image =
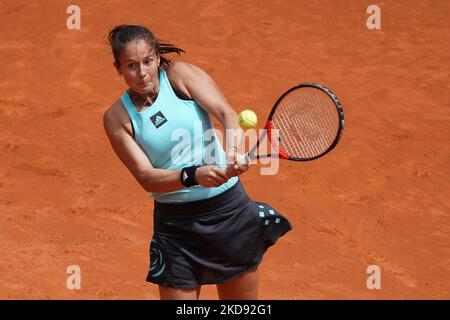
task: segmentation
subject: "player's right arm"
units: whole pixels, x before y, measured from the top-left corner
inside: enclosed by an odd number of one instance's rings
[[[154,168],[150,162],[146,154],[136,142],[132,135],[131,124],[127,114],[120,101],[116,101],[104,114],[103,119],[104,128],[114,151],[119,158],[132,174],[141,186],[148,192],[169,192],[184,188],[180,180],[180,170],[170,170]],[[216,187],[226,182],[228,178],[220,168],[213,166],[207,166],[198,169],[196,175],[197,182],[205,187]]]

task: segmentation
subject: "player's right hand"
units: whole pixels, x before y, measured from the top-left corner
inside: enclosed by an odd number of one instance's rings
[[[195,176],[196,181],[202,186],[207,188],[216,187],[220,186],[228,181],[229,177],[224,170],[217,166],[213,165],[208,165],[197,168]]]
[[[242,155],[238,153],[237,148],[230,148],[227,152],[226,154],[227,164],[225,171],[226,172],[227,176],[232,177],[237,176],[245,172],[249,169],[249,163],[245,161],[241,161],[242,157]]]

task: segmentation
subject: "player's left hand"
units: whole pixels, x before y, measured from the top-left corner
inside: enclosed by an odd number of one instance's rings
[[[228,176],[230,177],[237,176],[245,172],[249,169],[249,164],[247,163],[243,163],[238,161],[241,157],[241,156],[238,152],[236,147],[231,147],[233,148],[228,149],[226,153],[227,166],[225,171]]]

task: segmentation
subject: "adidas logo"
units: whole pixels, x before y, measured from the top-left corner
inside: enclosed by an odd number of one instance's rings
[[[158,111],[155,115],[151,116],[150,119],[155,126],[157,128],[158,128],[163,125],[163,124],[167,122],[167,120],[161,111]]]
[[[155,121],[155,125],[158,126],[165,120],[166,120],[165,118],[158,116],[157,116]]]

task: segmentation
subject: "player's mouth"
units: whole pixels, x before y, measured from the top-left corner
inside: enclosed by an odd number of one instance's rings
[[[139,91],[151,91],[153,89],[154,85],[152,81],[145,81],[143,82],[139,82],[137,83],[137,87]]]
[[[146,82],[142,82],[138,83],[138,86],[143,87],[150,86],[152,82],[150,81],[144,81]]]

